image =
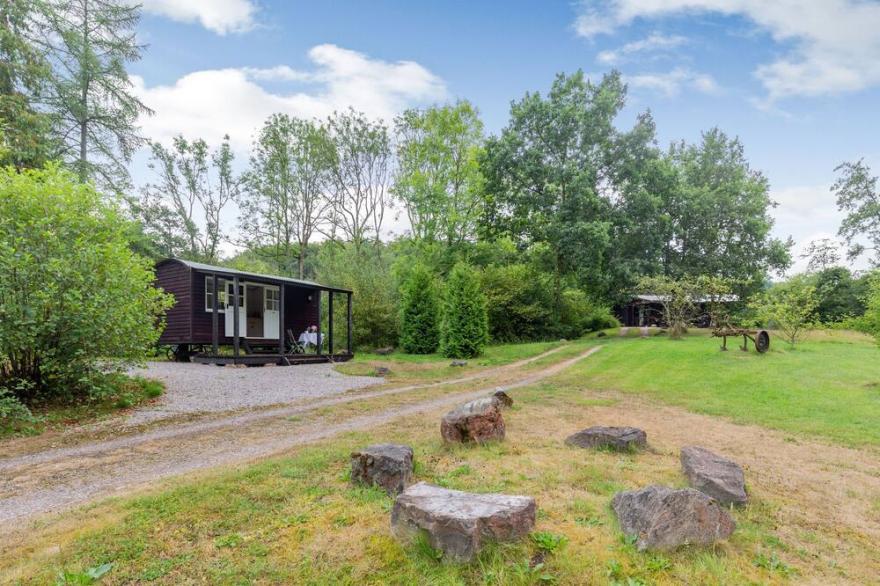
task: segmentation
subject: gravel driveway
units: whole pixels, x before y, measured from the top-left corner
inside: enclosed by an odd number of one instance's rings
[[[349,391],[383,383],[384,378],[342,375],[334,370],[330,363],[277,367],[228,368],[193,363],[151,362],[146,367],[133,370],[133,374],[161,380],[165,385],[165,393],[157,404],[136,410],[127,421],[131,424],[141,424],[184,414],[222,412],[328,397]]]

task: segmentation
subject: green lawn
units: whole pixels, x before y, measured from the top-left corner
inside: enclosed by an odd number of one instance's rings
[[[880,431],[868,423],[880,421],[880,351],[869,340],[847,335],[805,343],[793,350],[777,342],[769,354],[718,351],[718,341],[696,333],[683,340],[619,338],[612,331],[608,337],[582,339],[524,368],[530,369],[560,361],[598,343],[603,350],[549,380],[515,391],[516,406],[504,414],[509,434],[504,442],[480,446],[447,446],[437,435],[437,413],[404,418],[365,432],[346,434],[237,470],[222,470],[163,483],[150,495],[109,500],[35,524],[21,542],[0,555],[0,583],[77,583],[87,569],[110,568],[101,583],[178,583],[429,584],[733,584],[870,582],[880,566],[873,539],[859,527],[819,513],[815,494],[804,502],[772,474],[753,472],[748,481],[752,503],[733,511],[738,528],[729,541],[710,549],[688,548],[665,554],[640,553],[621,534],[608,503],[616,492],[655,483],[683,487],[676,450],[658,440],[656,448],[636,455],[571,450],[561,440],[605,409],[649,412],[652,406],[625,405],[627,392],[697,411],[856,445],[877,445]],[[349,454],[355,447],[379,441],[406,442],[416,449],[416,479],[465,490],[534,495],[539,504],[538,524],[530,540],[488,548],[472,565],[445,563],[429,546],[397,544],[387,529],[392,500],[376,490],[352,487],[348,478]],[[353,365],[381,362],[399,370],[418,365],[434,370],[448,367],[447,358],[361,356]],[[492,347],[486,364],[502,364],[542,352],[557,344]],[[871,495],[851,491],[829,507],[852,508],[865,518],[876,516]],[[335,408],[328,418],[383,409],[385,397]],[[594,390],[619,390],[625,395],[596,396]]]
[[[814,334],[815,341],[806,341],[793,348],[774,337],[769,353],[741,352],[736,340],[729,340],[727,353],[719,351],[720,341],[701,331],[676,341],[663,336],[641,339],[619,339],[611,336],[600,342],[606,347],[589,360],[571,369],[558,380],[573,384],[578,383],[592,389],[631,392],[701,413],[728,417],[738,422],[755,424],[787,431],[822,436],[847,445],[880,445],[880,350],[870,338],[842,333]]]
[[[377,366],[389,367],[391,371],[388,378],[393,382],[399,381],[416,382],[450,378],[475,369],[500,366],[535,356],[562,345],[560,341],[513,344],[501,344],[488,346],[482,356],[467,361],[467,367],[450,367],[451,360],[437,353],[422,355],[407,354],[397,351],[389,355],[381,355],[373,353],[356,353],[352,361],[338,365],[336,370],[351,375],[373,375]]]

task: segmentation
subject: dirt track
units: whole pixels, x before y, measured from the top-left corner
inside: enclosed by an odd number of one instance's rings
[[[206,468],[242,462],[270,455],[292,447],[349,431],[368,428],[403,416],[448,406],[484,395],[495,389],[511,389],[531,384],[553,375],[598,350],[594,347],[574,357],[539,370],[523,371],[521,367],[553,353],[559,349],[503,367],[489,369],[449,381],[393,388],[331,398],[306,405],[296,405],[243,413],[212,420],[173,425],[108,440],[84,443],[71,447],[22,453],[21,445],[16,456],[0,459],[0,534],[13,530],[11,520],[23,520],[44,513],[77,505],[102,496],[119,494],[160,479]],[[462,392],[453,392],[428,400],[415,401],[366,415],[358,415],[336,422],[319,421],[303,424],[291,420],[292,416],[310,413],[322,408],[390,395],[402,395],[424,389],[478,381],[477,388]]]

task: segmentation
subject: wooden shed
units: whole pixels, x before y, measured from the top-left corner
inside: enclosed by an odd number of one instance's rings
[[[158,343],[172,347],[176,358],[180,360],[219,364],[291,364],[345,360],[352,358],[352,291],[304,280],[246,272],[174,258],[160,261],[156,266],[156,285],[175,297],[175,304],[166,312],[166,325]],[[346,329],[343,349],[338,352],[338,340],[334,340],[334,318],[340,302],[345,302]],[[315,344],[302,347],[295,343],[296,337],[312,326],[316,326]],[[326,303],[327,332],[322,332],[322,303]]]

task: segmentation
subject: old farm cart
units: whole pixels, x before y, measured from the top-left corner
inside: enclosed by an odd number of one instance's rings
[[[721,337],[723,341],[721,348],[722,352],[727,350],[727,337],[730,336],[734,337],[743,336],[743,343],[740,349],[744,351],[748,351],[748,340],[752,341],[758,353],[764,353],[768,351],[770,346],[770,338],[769,333],[765,330],[753,330],[742,328],[736,328],[728,325],[724,325],[713,330],[712,337]]]
[[[178,259],[165,259],[156,264],[156,285],[175,296],[175,303],[166,315],[166,326],[158,343],[173,347],[175,359],[211,364],[280,365],[349,360],[352,356],[352,291],[303,280],[241,271]],[[304,349],[292,343],[291,333],[295,338],[311,326],[318,326],[317,344]],[[345,335],[345,348],[338,349],[335,334]],[[345,319],[345,332],[339,331],[339,319]],[[322,315],[326,321],[326,332],[322,332]],[[322,298],[326,298],[326,308],[322,313]],[[336,301],[345,302],[343,316],[343,308]]]

